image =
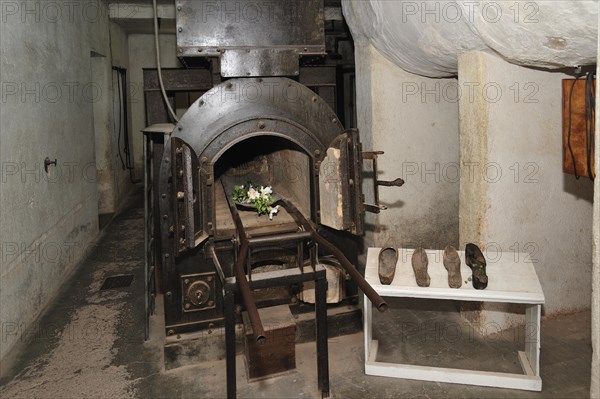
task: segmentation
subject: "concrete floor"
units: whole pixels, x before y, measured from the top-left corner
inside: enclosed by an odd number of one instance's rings
[[[160,338],[143,343],[143,213],[141,194],[131,200],[132,205],[109,224],[87,260],[39,322],[28,332],[12,355],[12,361],[3,361],[0,382],[0,398],[225,398],[225,362],[214,361],[164,372]],[[543,392],[531,392],[364,376],[363,335],[359,334],[329,339],[330,378],[332,395],[339,398],[418,398],[589,398],[591,350],[590,337],[590,312],[543,320],[541,365]],[[512,329],[493,336],[481,337],[460,317],[455,304],[436,301],[395,301],[391,312],[375,317],[376,338],[380,339],[381,360],[407,359],[417,364],[488,370],[520,372],[516,351],[523,347],[524,329]],[[238,397],[258,398],[317,398],[315,344],[310,343],[296,346],[297,370],[286,375],[259,382],[247,383],[243,357],[238,357]],[[99,291],[106,276],[131,273],[136,277],[129,288]],[[160,325],[160,320],[153,320],[153,327]]]

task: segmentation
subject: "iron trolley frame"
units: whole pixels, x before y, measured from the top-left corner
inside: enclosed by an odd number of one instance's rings
[[[327,282],[325,268],[317,264],[314,269],[308,265],[302,269],[294,268],[270,272],[258,273],[253,276],[252,280],[248,282],[251,290],[265,288],[275,287],[311,281],[315,281],[315,299],[317,362],[317,373],[318,385],[323,397],[329,397],[329,382],[327,316],[326,301]],[[234,295],[239,292],[239,287],[235,277],[230,277],[225,279],[224,292],[225,317],[226,361],[227,389],[227,398],[236,398],[236,368],[235,329],[236,321]]]

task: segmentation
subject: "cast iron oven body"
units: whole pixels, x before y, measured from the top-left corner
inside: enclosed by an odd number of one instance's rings
[[[215,177],[215,167],[220,158],[229,151],[243,151],[245,147],[235,145],[251,138],[268,136],[284,139],[307,155],[308,163],[310,208],[303,216],[310,221],[356,265],[356,244],[351,238],[363,232],[364,212],[360,172],[362,164],[360,141],[356,130],[345,131],[330,107],[311,90],[295,81],[284,77],[231,79],[213,88],[194,103],[180,120],[164,149],[158,182],[162,256],[162,283],[165,296],[165,325],[167,336],[222,325],[223,321],[223,280],[235,275],[234,266],[241,242],[235,233],[225,239],[217,233],[217,191],[222,189],[221,183]],[[327,194],[319,180],[335,176],[342,199],[335,230],[322,226],[322,196]],[[274,245],[261,262],[270,260],[289,264],[291,259],[297,263],[313,257],[308,250],[303,251]],[[289,287],[288,294],[278,299],[269,298],[262,306],[298,302],[294,292],[302,287]],[[353,281],[347,280],[343,289],[347,298],[355,301],[357,291]],[[269,219],[264,215],[264,225],[256,236],[269,234]],[[332,165],[328,150],[337,154]],[[299,226],[291,234],[304,230]]]

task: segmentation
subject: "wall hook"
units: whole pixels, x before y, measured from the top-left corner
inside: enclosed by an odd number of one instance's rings
[[[56,159],[53,161],[50,160],[49,157],[45,157],[47,158],[44,161],[44,168],[46,173],[48,173],[48,167],[51,165],[57,166],[57,159]]]

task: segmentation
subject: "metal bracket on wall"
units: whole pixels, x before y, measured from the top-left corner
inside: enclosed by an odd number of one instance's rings
[[[46,173],[48,173],[48,169],[50,165],[54,165],[56,168],[57,164],[57,159],[56,159],[53,161],[48,158],[50,157],[46,157],[44,161],[44,168]]]

